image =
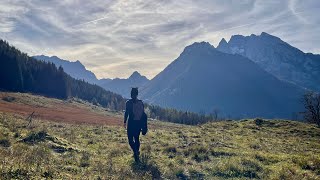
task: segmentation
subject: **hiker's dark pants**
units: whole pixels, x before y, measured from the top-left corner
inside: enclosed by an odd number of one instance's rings
[[[129,144],[134,153],[138,153],[139,152],[140,144],[139,138],[141,130],[141,125],[140,121],[131,121],[131,123],[129,122],[128,124],[127,133]]]

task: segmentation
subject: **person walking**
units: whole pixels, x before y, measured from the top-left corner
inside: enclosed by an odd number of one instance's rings
[[[139,138],[141,131],[144,136],[147,132],[147,116],[144,111],[144,105],[142,101],[137,98],[138,96],[138,88],[132,88],[131,91],[131,99],[126,102],[126,107],[124,117],[124,126],[127,130],[127,135],[129,144],[133,152],[135,162],[139,162],[140,148],[140,142]]]

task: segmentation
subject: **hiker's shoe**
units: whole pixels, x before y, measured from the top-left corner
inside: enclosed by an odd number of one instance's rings
[[[134,154],[134,158],[135,162],[138,162],[136,163],[140,162],[139,155],[141,153],[137,152],[135,153]]]

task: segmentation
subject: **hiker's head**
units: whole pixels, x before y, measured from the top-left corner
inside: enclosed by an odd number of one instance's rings
[[[131,98],[133,98],[133,99],[137,98],[138,94],[138,88],[132,88],[131,91]]]

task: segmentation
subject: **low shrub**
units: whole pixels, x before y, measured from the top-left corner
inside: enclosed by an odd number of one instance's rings
[[[212,149],[211,151],[211,155],[216,157],[225,156],[232,156],[236,154],[227,152],[220,151],[216,151]]]
[[[172,146],[168,146],[170,147],[166,147],[164,150],[164,152],[169,153],[177,153],[177,151],[176,147]]]
[[[6,96],[1,99],[7,102],[13,102],[15,99],[15,97],[7,96]]]
[[[263,124],[264,120],[259,118],[256,118],[254,121],[257,126],[261,126]]]
[[[192,158],[194,160],[197,162],[209,161],[210,159],[208,155],[209,154],[199,153],[195,153]]]
[[[4,172],[1,174],[0,175],[3,179],[30,179],[31,175],[30,177],[30,173],[26,170],[22,169],[14,169],[16,170],[11,169],[10,171]]]
[[[80,167],[88,167],[90,164],[89,160],[90,162],[90,154],[88,152],[84,152],[83,151],[82,156],[80,160]]]
[[[205,174],[202,173],[198,171],[193,169],[189,169],[190,179],[194,179],[201,180],[205,179]]]
[[[0,146],[5,147],[10,147],[11,145],[10,141],[6,139],[0,139]]]
[[[187,180],[188,178],[188,177],[185,173],[183,169],[179,169],[175,171],[175,174],[178,179],[183,180]]]
[[[53,138],[47,134],[48,133],[44,131],[41,131],[37,132],[36,133],[34,132],[29,134],[26,138],[22,139],[22,141],[28,144],[34,144],[36,143],[45,141],[46,139],[49,140],[53,140]]]

